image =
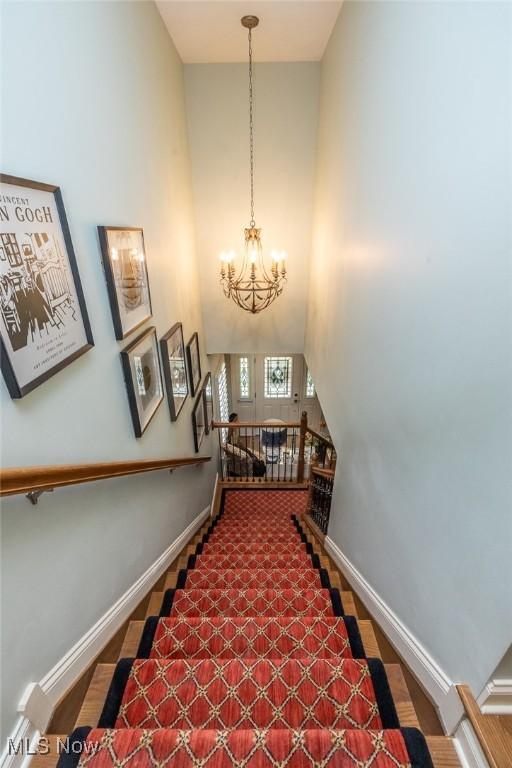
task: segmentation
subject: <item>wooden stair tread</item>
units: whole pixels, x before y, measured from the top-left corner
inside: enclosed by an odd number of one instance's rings
[[[353,616],[357,618],[358,616],[353,594],[351,591],[346,591],[340,590],[341,598],[345,614],[348,616]]]
[[[155,591],[151,594],[146,611],[146,618],[152,616],[159,615],[162,604],[164,592]],[[358,617],[357,610],[352,592],[340,590],[341,597],[346,615]],[[166,581],[165,589],[174,588],[167,586],[168,582]],[[176,584],[176,576],[172,579]],[[172,583],[171,578],[168,583]]]
[[[381,658],[381,653],[371,621],[367,620],[358,620],[358,624],[361,637],[366,655],[369,658]]]
[[[164,591],[168,589],[175,588],[178,576],[178,570],[172,570],[167,573],[165,578]],[[342,587],[340,575],[337,571],[331,569],[327,569],[330,581],[332,587],[337,588],[341,590]],[[351,614],[347,609],[347,613],[351,615],[357,615],[355,614]]]
[[[108,691],[116,666],[115,664],[98,664],[84,699],[75,727],[88,725],[93,727],[97,726],[106,698]],[[384,664],[397,710],[401,726],[418,727],[418,723],[401,670],[399,665],[393,665]]]
[[[325,536],[318,527],[312,519],[308,514],[303,514],[301,518],[301,522],[304,522],[310,529],[318,540],[320,542],[323,544],[325,540]]]
[[[442,736],[426,736],[427,743],[432,759],[435,768],[461,768],[461,764],[458,757],[453,741],[450,737]]]
[[[399,720],[402,727],[412,727],[419,728],[420,724],[412,702],[405,678],[399,664],[385,664],[389,684]]]
[[[448,737],[440,737],[426,737],[427,742],[435,768],[461,768],[452,740]],[[53,735],[54,734],[45,736],[49,744],[49,750],[48,754],[40,754],[33,756],[30,762],[30,768],[55,768],[59,757],[57,745],[59,739],[64,742],[67,736],[63,734]]]
[[[30,761],[30,768],[53,768],[56,766],[59,756],[58,745],[59,741],[65,742],[68,734],[52,734],[43,736],[47,740],[48,752],[45,747],[44,751],[47,751],[47,754],[38,754],[33,756]]]
[[[144,621],[130,621],[127,630],[119,656],[119,659],[126,658],[132,658],[136,657],[137,652],[144,626]]]
[[[98,664],[95,670],[76,722],[75,727],[86,726],[96,727],[98,723],[106,698],[115,668],[116,664]]]
[[[464,706],[466,712],[488,762],[491,768],[510,768],[512,764],[512,716],[507,717],[494,715],[483,714],[480,709],[468,685],[458,685],[457,689]]]
[[[164,591],[171,588],[175,588],[176,586],[178,572],[176,571],[171,571],[167,573],[164,585]]]
[[[329,577],[332,587],[337,588],[341,591],[342,589],[342,585],[340,576],[338,572],[332,570],[328,570]]]
[[[150,598],[146,612],[146,618],[152,616],[159,615],[160,610],[162,605],[163,597],[163,592],[156,591],[151,594]]]
[[[115,668],[115,664],[98,664],[95,670],[75,725],[96,725],[100,717]],[[319,557],[321,567],[327,569],[332,586],[340,590],[346,614],[358,617],[353,593],[348,590],[342,590],[342,585],[347,583],[323,547],[325,537],[307,516],[303,515],[301,521],[307,540],[313,545],[313,550]],[[400,664],[394,663],[385,665],[391,691],[402,727],[419,727],[418,718]],[[426,737],[435,768],[461,768],[452,739],[438,736]],[[179,556],[165,576],[164,589],[175,588],[178,570],[187,566],[188,556],[194,552],[197,544],[202,538],[214,518],[209,518],[181,551]],[[135,658],[144,626],[144,621],[131,621],[128,626],[119,658]],[[368,657],[382,658],[372,621],[363,619],[358,621],[364,648]],[[51,747],[49,755],[36,755],[32,760],[30,768],[54,768],[59,757]],[[151,593],[148,603],[146,616],[158,615],[162,604],[163,591],[158,590]],[[217,506],[220,506],[220,494],[216,495]],[[500,764],[491,768],[502,768],[505,764]],[[235,483],[229,483],[228,487],[234,488]],[[506,765],[510,768],[512,761]],[[51,736],[56,741],[58,737]]]

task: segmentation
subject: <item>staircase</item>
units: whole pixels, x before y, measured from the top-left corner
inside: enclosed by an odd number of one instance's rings
[[[340,577],[304,522],[307,490],[224,490],[220,512],[196,537],[178,563],[178,569],[167,574],[165,591],[152,593],[146,621],[130,622],[118,664],[98,664],[68,744],[72,749],[59,757],[59,768],[143,768],[151,766],[248,766],[327,766],[349,768],[456,768],[459,764],[450,738],[423,736],[399,665],[383,665],[371,623],[357,619],[352,592],[342,591]],[[57,762],[54,752],[34,758],[31,768],[49,768]]]

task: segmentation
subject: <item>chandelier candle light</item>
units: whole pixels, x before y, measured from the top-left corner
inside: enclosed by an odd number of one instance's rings
[[[258,17],[250,15],[241,19],[242,26],[248,30],[249,58],[249,141],[250,173],[250,224],[245,230],[245,247],[241,270],[237,273],[234,263],[236,255],[233,251],[220,253],[221,265],[220,274],[224,295],[232,300],[241,308],[255,314],[266,308],[282,293],[286,279],[286,252],[273,250],[270,255],[271,261],[270,268],[266,266],[262,251],[261,236],[261,229],[256,227],[254,216],[254,141],[253,118],[253,77],[252,54],[252,31],[259,23]]]

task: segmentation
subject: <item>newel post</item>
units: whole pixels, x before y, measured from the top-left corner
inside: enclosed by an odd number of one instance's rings
[[[301,415],[300,426],[299,445],[299,449],[297,471],[297,482],[304,482],[304,461],[305,443],[307,427],[307,412],[303,411]]]

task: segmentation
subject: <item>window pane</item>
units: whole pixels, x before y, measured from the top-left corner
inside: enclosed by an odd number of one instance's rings
[[[264,369],[264,384],[265,398],[290,398],[292,386],[292,357],[266,357]]]
[[[306,383],[306,397],[311,398],[315,396],[315,386],[310,372],[308,368],[307,370]]]
[[[223,422],[228,422],[229,418],[229,407],[227,385],[226,367],[225,362],[223,362],[217,375],[217,386],[219,405],[219,410],[220,420]],[[227,429],[221,429],[221,438],[222,442],[225,442],[227,438]]]
[[[239,357],[239,380],[240,398],[250,398],[250,388],[249,365],[249,361],[248,357]]]

